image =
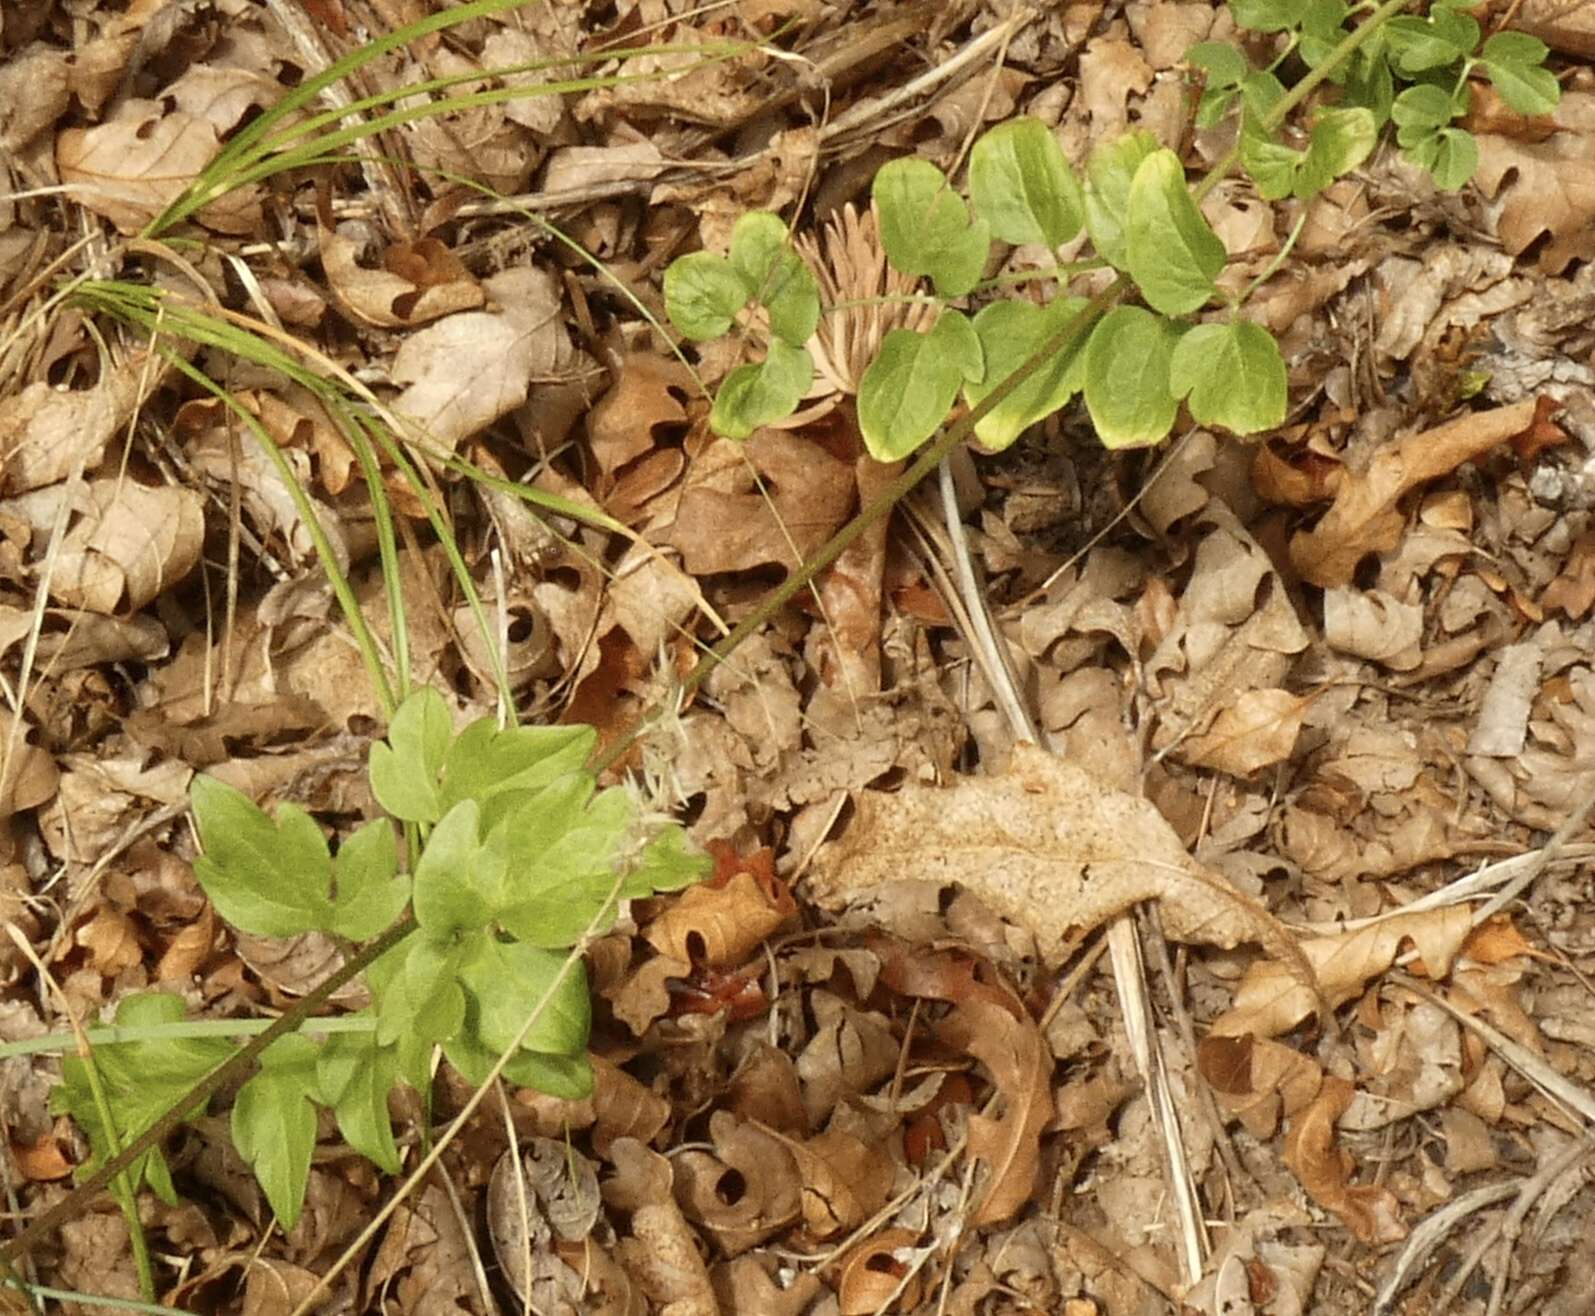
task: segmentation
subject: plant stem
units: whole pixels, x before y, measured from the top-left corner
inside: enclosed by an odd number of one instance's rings
[[[245,1075],[262,1051],[276,1039],[296,1029],[311,1012],[321,1007],[339,990],[383,954],[404,939],[416,926],[413,916],[407,916],[349,960],[329,978],[203,1079],[147,1130],[54,1206],[28,1223],[16,1236],[0,1245],[0,1265],[15,1261],[31,1243],[82,1211],[112,1179],[123,1173],[133,1162],[175,1130],[198,1103],[203,1102],[224,1085]]]

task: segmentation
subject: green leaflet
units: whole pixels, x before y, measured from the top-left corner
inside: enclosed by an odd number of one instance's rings
[[[1170,389],[1170,364],[1176,336],[1175,326],[1141,307],[1119,306],[1104,316],[1094,329],[1085,350],[1084,398],[1099,439],[1107,448],[1145,446],[1159,441],[1168,434],[1177,411],[1177,402]]]
[[[981,378],[985,363],[980,339],[967,318],[957,311],[945,311],[927,334],[895,329],[885,337],[879,354],[867,369],[860,385],[858,408],[859,426],[871,456],[886,463],[907,456],[929,438],[946,418],[962,384]]]

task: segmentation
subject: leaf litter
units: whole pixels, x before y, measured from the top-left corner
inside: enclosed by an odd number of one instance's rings
[[[749,641],[631,762],[717,858],[710,883],[639,904],[590,950],[595,1091],[580,1102],[505,1090],[333,1291],[337,1305],[407,1312],[1149,1312],[1578,1311],[1591,1200],[1585,1148],[1595,1037],[1579,1022],[1595,947],[1583,835],[1568,836],[1521,899],[1483,921],[1480,905],[1595,793],[1590,256],[1588,21],[1531,0],[1515,20],[1555,49],[1567,91],[1550,121],[1524,120],[1477,90],[1478,190],[1444,195],[1387,149],[1311,202],[1268,207],[1229,180],[1203,203],[1292,366],[1288,423],[1255,447],[1187,427],[1164,454],[1103,454],[1080,419],[1051,420],[1000,458],[964,464],[963,508],[993,614],[1044,744],[1017,742],[975,657],[939,512],[925,503],[868,535]],[[9,316],[0,395],[0,603],[8,706],[0,749],[0,910],[47,970],[0,944],[0,1042],[97,1022],[152,984],[216,1020],[282,1008],[327,972],[338,947],[232,934],[198,892],[183,804],[198,769],[346,836],[377,811],[359,766],[382,715],[315,566],[310,506],[390,651],[369,494],[338,424],[298,379],[169,338],[174,357],[48,298],[85,232],[112,275],[208,295],[337,360],[405,424],[488,610],[485,629],[449,578],[415,493],[384,471],[400,519],[411,670],[449,692],[461,721],[493,709],[495,645],[528,720],[591,722],[616,737],[775,581],[876,495],[884,470],[864,456],[851,399],[873,343],[917,317],[911,305],[827,311],[816,339],[821,370],[796,422],[737,445],[709,433],[701,394],[740,362],[725,348],[679,362],[658,329],[661,267],[680,250],[723,251],[741,213],[800,204],[799,244],[831,302],[893,295],[866,189],[881,159],[914,154],[950,169],[976,125],[1035,114],[1075,158],[1129,126],[1200,163],[1228,146],[1192,124],[1183,49],[1231,28],[1222,6],[1082,3],[1046,13],[750,3],[729,15],[662,4],[508,10],[382,56],[342,100],[452,74],[490,84],[504,66],[652,40],[635,82],[488,105],[391,127],[380,149],[227,192],[196,211],[204,252],[128,245],[261,112],[393,18],[384,7],[316,4],[19,8],[0,28],[0,133],[15,193],[0,203],[0,283]],[[301,1223],[276,1234],[223,1126],[209,1115],[165,1147],[176,1200],[142,1202],[168,1305],[290,1314],[394,1184],[322,1129]],[[62,1061],[12,1053],[0,1062],[8,1189],[25,1215],[40,1210],[89,1148],[45,1100]],[[1171,1169],[1136,1048],[1099,960],[1107,921],[1132,909],[1154,978],[1151,1048],[1172,1092],[1183,1171]],[[30,1278],[107,1297],[139,1293],[123,1219],[96,1209],[33,1254]],[[610,514],[634,541],[462,481],[446,456]],[[282,447],[302,505],[233,412],[179,373],[185,361],[207,368]],[[1167,1206],[1171,1173],[1184,1173],[1203,1215],[1194,1274]],[[597,271],[527,219],[542,210],[603,263]],[[468,1090],[443,1067],[429,1113],[458,1110]],[[429,1111],[407,1097],[392,1110],[405,1149]],[[724,40],[778,31],[785,42],[719,58]],[[525,203],[486,203],[450,172]],[[1009,271],[1050,262],[1015,248]]]

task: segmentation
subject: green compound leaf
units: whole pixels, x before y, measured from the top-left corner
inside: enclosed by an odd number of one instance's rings
[[[1346,34],[1344,25],[1350,13],[1349,7],[1341,0],[1310,0],[1302,19],[1299,52],[1310,68],[1316,68],[1326,60]]]
[[[1061,298],[1042,308],[1025,301],[1007,301],[990,304],[975,317],[973,326],[981,345],[986,366],[983,378],[965,385],[965,398],[972,407],[979,404],[992,390],[1073,319],[1087,304],[1083,298]],[[996,453],[1011,445],[1027,427],[1064,407],[1083,384],[1083,353],[1077,349],[1042,365],[975,425],[976,434],[985,448]]]
[[[1264,327],[1244,320],[1231,323],[1198,325],[1184,334],[1174,348],[1169,367],[1170,392],[1177,398],[1188,396],[1190,414],[1202,425],[1222,427],[1238,434],[1250,434],[1279,426],[1285,417],[1287,398],[1287,377],[1283,359],[1273,337]]]
[[[1520,32],[1501,32],[1485,42],[1480,58],[1496,90],[1510,107],[1523,114],[1542,115],[1551,113],[1560,101],[1560,86],[1553,74],[1542,66],[1549,48],[1537,38]]]
[[[377,1002],[377,1046],[386,1047],[399,1041],[402,1053],[407,1045],[423,1054],[435,1044],[455,1036],[463,1024],[465,1008],[464,995],[456,979],[458,965],[468,944],[489,934],[459,942],[430,935],[423,929],[377,962],[367,976]],[[401,1053],[401,1068],[407,1078],[414,1072]]]
[[[638,860],[627,872],[621,895],[628,899],[644,898],[655,893],[679,890],[708,877],[713,870],[713,862],[710,856],[693,848],[683,828],[672,824],[664,826],[649,841]]]
[[[1251,69],[1251,65],[1242,51],[1227,42],[1203,42],[1191,46],[1186,52],[1185,58],[1187,62],[1205,71],[1207,87],[1212,88],[1237,88]]]
[[[387,1104],[390,1090],[399,1079],[397,1049],[377,1046],[374,1032],[331,1034],[323,1043],[316,1063],[317,1100],[333,1109],[341,1135],[348,1144],[387,1173],[397,1173],[400,1165]]]
[[[952,189],[942,171],[927,161],[909,156],[888,162],[877,171],[872,186],[872,197],[879,213],[882,245],[892,266],[907,275],[931,277],[940,296],[955,297],[969,292],[981,276],[989,250],[991,233],[985,220],[971,218],[965,202]]]
[[[729,261],[754,296],[769,312],[772,332],[792,346],[802,346],[815,331],[821,310],[817,280],[790,243],[785,224],[772,212],[750,212],[739,219],[733,229]]]
[[[484,821],[489,825],[497,810],[507,807],[516,795],[539,790],[568,774],[580,771],[598,743],[595,729],[589,726],[527,726],[499,729],[492,718],[483,718],[467,727],[450,747],[444,761],[439,802],[444,813],[463,800],[472,800],[483,806]]]
[[[1378,131],[1373,112],[1364,107],[1320,110],[1311,132],[1310,145],[1302,160],[1291,190],[1298,199],[1308,199],[1321,191],[1337,178],[1359,166],[1372,151],[1377,140]]]
[[[1083,197],[1081,188],[1052,131],[1038,119],[1023,116],[1003,123],[984,134],[972,147],[969,169],[970,193],[976,212],[986,220],[994,237],[1014,244],[1035,243],[1054,249],[1076,237],[1083,223]]]
[[[1150,306],[1167,315],[1183,315],[1201,307],[1215,292],[1214,279],[1226,262],[1227,251],[1191,198],[1179,160],[1170,149],[1158,149],[1139,165],[1129,191],[1126,236],[1126,268]]]
[[[1425,84],[1408,88],[1395,98],[1392,108],[1392,117],[1398,126],[1398,140],[1407,145],[1405,138],[1409,134],[1415,140],[1449,124],[1459,111],[1454,98],[1438,87]]]
[[[116,1128],[115,1150],[125,1147],[181,1101],[194,1085],[231,1056],[235,1047],[225,1038],[177,1038],[96,1045],[93,1056]],[[111,1132],[102,1125],[84,1061],[73,1054],[61,1058],[62,1080],[50,1093],[50,1111],[73,1117],[89,1140],[91,1157],[76,1170],[80,1179],[94,1173],[113,1153]],[[147,992],[125,997],[116,1009],[117,1026],[142,1027],[176,1023],[184,1017],[185,1007],[180,998],[164,992]],[[136,1159],[128,1172],[135,1188],[145,1180],[167,1205],[177,1206],[178,1198],[162,1153],[157,1147]],[[202,1114],[207,1103],[200,1101],[184,1115],[188,1120]]]
[[[1121,306],[1109,312],[1095,327],[1085,348],[1084,391],[1086,404],[1100,442],[1110,449],[1150,445],[1167,436],[1177,412],[1177,402],[1170,390],[1170,365],[1177,331],[1174,325],[1144,308]]]
[[[480,838],[480,809],[474,801],[464,801],[453,807],[434,828],[415,867],[413,886],[414,911],[418,925],[431,936],[442,938],[456,932],[474,931],[486,925],[495,914],[490,889],[494,886],[492,866],[502,860],[485,853]]]
[[[408,695],[393,715],[387,741],[372,745],[368,767],[373,790],[380,804],[391,814],[406,821],[435,822],[443,812],[436,784],[452,734],[452,721],[441,694],[427,686]]]
[[[1291,195],[1307,154],[1265,137],[1248,123],[1241,136],[1241,155],[1243,166],[1265,200],[1278,200]]]
[[[716,433],[731,439],[745,439],[762,426],[770,424],[791,414],[808,391],[813,379],[812,360],[804,347],[791,345],[779,337],[771,339],[766,359],[762,364],[738,366],[722,383],[710,415],[710,424]]]
[[[709,252],[695,252],[672,261],[664,276],[665,303],[668,317],[684,335],[695,342],[720,337],[729,330],[737,315],[753,297],[754,289],[725,257]]]
[[[239,929],[264,936],[287,937],[314,930],[331,931],[339,917],[331,897],[333,863],[321,827],[297,805],[283,804],[275,822],[242,793],[211,776],[197,774],[191,786],[191,799],[204,853],[194,861],[194,874],[222,917]]]
[[[1121,271],[1126,269],[1125,227],[1131,186],[1140,165],[1160,147],[1156,138],[1142,130],[1123,134],[1098,146],[1088,159],[1085,201],[1086,226],[1097,254]]]
[[[546,995],[568,956],[486,938],[460,968],[467,999],[466,1023],[459,1034],[443,1046],[450,1063],[472,1084],[482,1083],[498,1057],[513,1043],[531,1012]],[[578,1099],[591,1091],[591,1073],[584,1054],[590,1025],[590,1002],[585,968],[579,960],[568,970],[503,1073],[514,1083],[535,1087],[554,1096]],[[532,1058],[566,1063],[531,1064]]]
[[[1308,0],[1231,0],[1230,8],[1236,23],[1241,27],[1260,32],[1273,32],[1294,28],[1300,25],[1308,7]]]
[[[980,340],[968,319],[957,311],[944,311],[930,332],[922,334],[902,329],[890,331],[861,380],[858,396],[858,421],[868,451],[877,461],[892,462],[908,455],[934,433],[947,416],[963,383],[982,378],[984,361]]]
[[[1445,128],[1404,145],[1405,154],[1416,163],[1430,172],[1437,186],[1444,190],[1453,191],[1460,189],[1473,177],[1479,162],[1479,152],[1476,140],[1471,134],[1461,129]]]
[[[353,942],[374,938],[396,920],[410,898],[409,876],[399,876],[396,840],[392,825],[386,818],[367,823],[340,844],[333,866],[335,887],[330,931]]]
[[[563,783],[535,796],[492,831],[485,844],[489,852],[500,855],[516,875],[513,902],[495,912],[502,927],[522,942],[542,948],[564,948],[576,943],[595,920],[598,932],[606,931],[618,909],[617,865],[636,813],[631,798],[618,787],[592,797],[591,786],[575,791]]]
[[[1435,8],[1428,19],[1411,16],[1399,16],[1386,23],[1384,34],[1398,67],[1408,75],[1450,67],[1470,55],[1477,45],[1480,33],[1477,22],[1466,15],[1442,8]]]
[[[277,1039],[260,1054],[261,1070],[240,1089],[232,1111],[231,1129],[236,1149],[253,1170],[273,1210],[285,1230],[293,1229],[302,1208],[316,1138],[317,1046],[301,1034],[289,1034]]]

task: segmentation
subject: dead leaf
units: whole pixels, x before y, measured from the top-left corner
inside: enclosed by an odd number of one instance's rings
[[[161,382],[169,367],[152,363],[145,352],[133,352],[119,365],[112,367],[93,387],[63,390],[41,380],[0,398],[0,489],[10,494],[25,493],[97,467],[111,438],[121,431],[146,392]]]
[[[842,1316],[870,1316],[894,1310],[909,1312],[917,1309],[922,1291],[921,1273],[915,1273],[905,1284],[902,1279],[908,1272],[908,1265],[898,1254],[916,1249],[920,1237],[912,1231],[901,1228],[886,1228],[875,1233],[849,1251],[839,1263],[839,1275],[836,1286],[838,1303]]]
[[[1209,767],[1238,776],[1247,776],[1268,766],[1288,760],[1294,749],[1304,718],[1316,695],[1297,696],[1284,689],[1248,690],[1220,712],[1205,732],[1187,738],[1181,745],[1181,758],[1190,765]]]
[[[117,119],[87,129],[65,128],[56,138],[56,161],[61,177],[81,204],[110,220],[123,235],[136,234],[184,191],[218,152],[222,144],[215,124],[181,110],[166,111],[160,101],[125,101]],[[249,184],[231,189],[198,211],[196,218],[207,227],[224,234],[247,234],[257,230],[262,221],[259,185]]]
[[[1329,510],[1312,530],[1296,534],[1290,544],[1291,560],[1304,580],[1322,586],[1349,584],[1361,559],[1368,553],[1388,550],[1398,543],[1406,522],[1396,505],[1401,496],[1506,442],[1533,423],[1537,402],[1531,398],[1486,412],[1469,413],[1437,427],[1387,443],[1376,451],[1364,471],[1344,473]]]
[[[1358,995],[1370,980],[1387,970],[1408,941],[1417,947],[1422,961],[1421,971],[1434,980],[1445,976],[1471,930],[1471,913],[1465,906],[1387,916],[1367,927],[1337,936],[1310,938],[1295,944],[1313,967],[1319,987],[1332,1006]],[[1294,969],[1268,959],[1251,965],[1238,988],[1231,1008],[1212,1023],[1212,1034],[1228,1036],[1247,1034],[1273,1038],[1291,1030],[1314,1013],[1314,994],[1301,984]]]
[[[721,1110],[710,1116],[709,1134],[714,1151],[686,1149],[673,1158],[676,1198],[688,1220],[706,1230],[727,1257],[740,1255],[799,1218],[801,1211],[801,1186],[793,1157],[784,1139]]]
[[[1004,1104],[996,1117],[977,1114],[969,1116],[968,1153],[987,1164],[989,1175],[983,1195],[968,1217],[971,1225],[978,1227],[1006,1221],[1030,1199],[1038,1170],[1041,1132],[1053,1115],[1051,1084],[1053,1058],[1037,1026],[1027,1017],[1020,1019],[990,1002],[972,999],[958,1006],[937,1031],[946,1042],[977,1057],[990,1073]]]
[[[1349,1154],[1335,1148],[1335,1122],[1351,1104],[1356,1089],[1345,1079],[1329,1075],[1313,1104],[1288,1128],[1283,1159],[1316,1203],[1338,1216],[1362,1243],[1372,1246],[1400,1241],[1408,1232],[1400,1218],[1398,1202],[1388,1186],[1352,1185],[1347,1181],[1353,1165]]]
[[[794,1157],[802,1178],[802,1213],[807,1230],[821,1240],[857,1226],[882,1206],[890,1194],[893,1176],[890,1159],[880,1147],[871,1145],[842,1130],[831,1130],[803,1142],[780,1138]]]
[[[480,308],[487,298],[482,286],[444,244],[434,237],[388,247],[382,254],[382,270],[359,265],[360,243],[324,226],[318,229],[318,244],[327,284],[344,312],[365,323],[384,328],[414,327],[444,316]]]
[[[718,967],[739,965],[767,937],[796,913],[796,906],[782,884],[775,898],[751,873],[736,873],[723,888],[701,885],[686,889],[644,932],[645,939],[661,954],[677,960],[694,961]]]
[[[1479,165],[1473,181],[1484,195],[1497,201],[1500,207],[1496,228],[1504,249],[1515,257],[1539,242],[1538,265],[1546,274],[1559,275],[1573,261],[1595,259],[1595,164],[1587,147],[1595,127],[1595,94],[1567,89],[1551,118],[1559,131],[1542,141],[1530,142],[1490,133],[1479,135]]]
[[[1253,939],[1294,966],[1287,972],[1310,997],[1314,991],[1312,970],[1291,936],[1267,911],[1192,860],[1168,823],[1150,802],[1103,786],[1083,770],[1030,745],[1019,744],[1007,774],[962,780],[948,790],[908,785],[895,794],[860,792],[855,816],[842,840],[822,851],[805,887],[813,901],[832,910],[871,894],[884,884],[910,874],[922,881],[961,884],[1003,917],[1035,934],[1046,963],[1060,964],[1073,944],[1072,930],[1095,927],[1143,900],[1158,900],[1169,936],[1229,946]]]
[[[1224,1110],[1239,1119],[1253,1137],[1266,1141],[1277,1131],[1281,1115],[1291,1119],[1317,1096],[1324,1074],[1316,1062],[1292,1048],[1248,1033],[1235,1036],[1211,1033],[1198,1044],[1196,1065]]]
[[[718,1316],[718,1304],[694,1235],[671,1194],[672,1173],[670,1162],[632,1139],[622,1138],[610,1150],[617,1174],[603,1185],[604,1201],[631,1213],[631,1234],[616,1245],[616,1257],[647,1295],[673,1316]]]

